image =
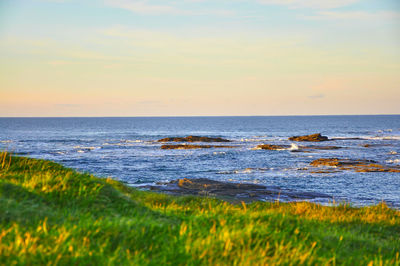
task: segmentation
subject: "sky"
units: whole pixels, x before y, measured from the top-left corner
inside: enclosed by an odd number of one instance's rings
[[[113,116],[163,116],[264,115],[331,115],[354,114],[400,114],[400,0],[173,0],[0,0],[0,117]]]

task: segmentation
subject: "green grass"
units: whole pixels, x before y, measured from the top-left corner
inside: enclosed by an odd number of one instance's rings
[[[384,203],[372,207],[356,208],[346,205],[327,207],[304,202],[294,203],[257,203],[235,205],[216,199],[197,197],[177,197],[136,190],[114,180],[97,178],[88,174],[83,174],[48,161],[12,156],[0,152],[0,264],[7,265],[19,264],[36,265],[138,265],[237,265],[296,264],[400,265],[400,212],[387,207]]]

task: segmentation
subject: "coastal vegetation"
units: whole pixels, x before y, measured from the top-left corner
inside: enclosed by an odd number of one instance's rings
[[[57,265],[110,265],[119,264],[162,265],[166,264],[181,265],[237,265],[296,264],[400,265],[400,211],[390,208],[383,202],[375,206],[356,208],[344,203],[326,206],[305,202],[282,203],[278,201],[270,202],[237,203],[233,204],[219,199],[195,196],[177,196],[138,190],[110,178],[99,178],[86,173],[80,173],[50,161],[14,156],[4,152],[0,154],[0,264],[7,265],[19,264],[36,265],[48,264]]]

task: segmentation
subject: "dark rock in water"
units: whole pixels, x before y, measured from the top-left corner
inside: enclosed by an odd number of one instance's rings
[[[339,167],[346,166],[365,165],[367,164],[376,163],[376,161],[370,160],[355,160],[347,159],[329,158],[321,158],[323,159],[318,159],[313,161],[310,165],[313,166],[337,166],[335,167],[341,166]]]
[[[343,147],[333,146],[319,146],[313,145],[311,146],[301,146],[298,148],[309,150],[333,150],[340,149]]]
[[[365,139],[357,137],[339,137],[335,138],[331,138],[331,140],[365,140]]]
[[[160,142],[229,142],[231,141],[226,139],[220,138],[215,138],[196,136],[188,136],[186,137],[178,137],[164,138],[157,141]]]
[[[287,190],[282,190],[278,187],[268,187],[263,185],[242,183],[221,182],[204,178],[194,179],[189,179],[185,178],[176,180],[156,186],[150,186],[149,188],[156,191],[168,193],[176,195],[196,195],[216,197],[233,202],[238,202],[243,201],[248,202],[262,200],[272,201],[279,200],[287,201],[300,200],[308,200],[318,198],[332,198],[326,194],[311,192],[303,192]]]
[[[293,152],[308,152],[308,150],[333,150],[340,149],[343,147],[333,146],[319,146],[315,145],[305,146],[295,146],[295,147],[288,145],[275,145],[265,144],[261,144],[256,147],[256,149],[275,150],[289,150]]]
[[[330,140],[327,138],[329,137],[323,136],[319,133],[315,134],[300,136],[294,136],[289,138],[289,140],[294,141],[308,141],[315,142],[326,141]]]
[[[170,145],[166,144],[161,146],[161,149],[196,149],[213,148],[235,148],[235,146],[217,145],[194,145],[184,144]]]
[[[400,167],[396,166],[390,166],[378,164],[376,161],[370,160],[355,160],[349,159],[327,158],[317,159],[310,163],[311,166],[320,167],[335,167],[336,170],[353,170],[357,172],[400,172]]]
[[[275,145],[265,144],[261,144],[256,147],[257,149],[274,150],[281,150],[286,149],[290,147],[289,145]]]
[[[378,143],[380,144],[375,143],[371,144],[364,144],[360,146],[367,148],[380,147],[392,146],[394,145],[383,143]]]

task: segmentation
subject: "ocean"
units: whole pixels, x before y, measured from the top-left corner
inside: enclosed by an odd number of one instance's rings
[[[400,173],[390,172],[356,172],[352,170],[338,171],[313,171],[310,167],[311,161],[322,158],[357,159],[373,160],[380,164],[397,167],[400,165],[400,115],[381,115],[377,116],[309,116],[219,117],[124,117],[102,118],[0,118],[0,149],[31,157],[51,160],[82,172],[87,172],[102,177],[110,177],[124,182],[131,186],[141,186],[183,178],[205,178],[223,181],[261,184],[280,188],[284,190],[325,193],[331,196],[337,202],[346,202],[356,206],[376,204],[382,201],[395,208],[400,208]],[[235,148],[220,148],[177,150],[164,150],[156,140],[167,137],[184,137],[191,135],[227,138]],[[317,143],[300,143],[287,140],[290,136],[320,133],[334,140]],[[299,150],[299,145],[327,145],[341,147],[334,150]],[[270,150],[254,149],[261,144],[287,145],[291,147],[280,150]],[[315,198],[314,202],[329,204],[326,199]]]

